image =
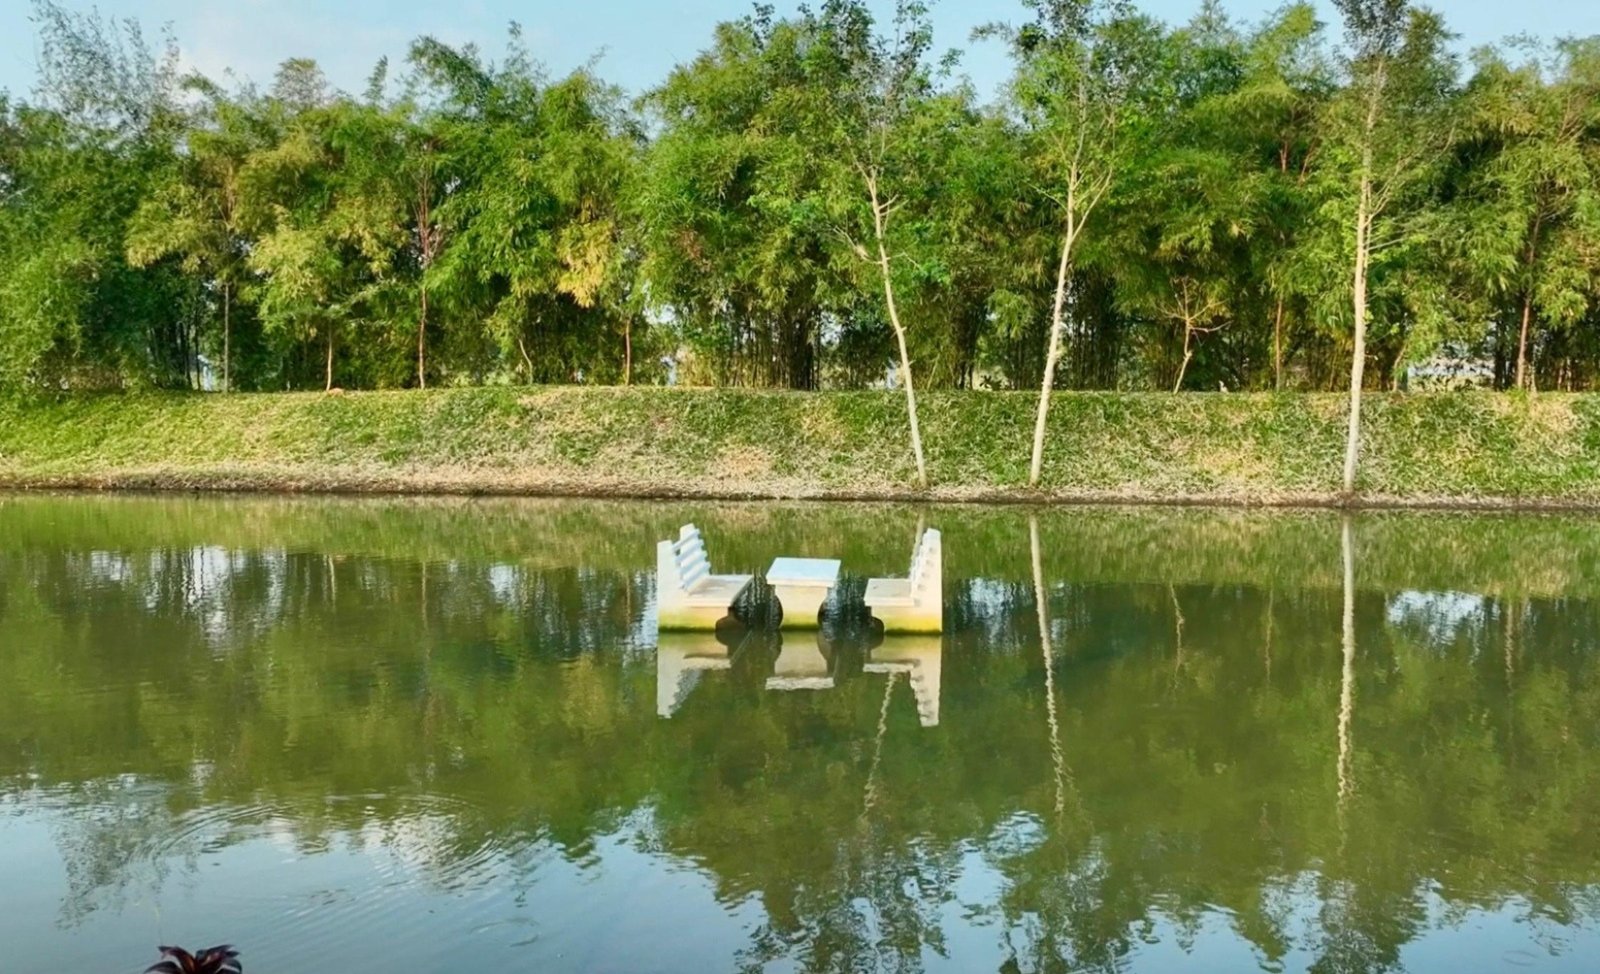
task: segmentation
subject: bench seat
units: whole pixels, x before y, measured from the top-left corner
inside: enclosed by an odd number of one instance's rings
[[[698,529],[691,523],[681,528],[677,539],[660,541],[657,546],[657,606],[658,628],[662,630],[710,630],[731,611],[733,605],[753,580],[753,575],[713,574],[703,540]]]
[[[885,633],[941,633],[943,626],[942,546],[940,531],[930,528],[923,532],[914,548],[907,578],[873,578],[868,581],[864,595],[864,602],[874,617],[881,622]]]
[[[688,604],[698,606],[728,606],[752,583],[753,575],[725,575],[707,576],[697,585],[684,595],[684,599]]]
[[[887,578],[874,578],[869,580],[863,599],[870,605],[909,605],[913,602],[911,579]]]

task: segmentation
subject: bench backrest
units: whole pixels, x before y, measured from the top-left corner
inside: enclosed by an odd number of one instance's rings
[[[658,548],[658,586],[665,587],[671,585],[683,592],[691,592],[708,579],[711,571],[703,540],[697,528],[692,523],[682,526],[677,540],[661,542]]]
[[[942,537],[938,529],[928,528],[919,538],[914,550],[908,577],[913,596],[930,595],[935,598],[942,598]]]

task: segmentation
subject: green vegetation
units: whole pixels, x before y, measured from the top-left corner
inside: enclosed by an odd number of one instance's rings
[[[930,392],[922,404],[932,490],[915,489],[913,463],[903,444],[903,402],[896,393],[543,387],[320,394],[202,395],[150,393],[0,400],[0,482],[14,486],[90,486],[613,494],[618,496],[1048,498],[1321,502],[1338,497],[1345,400],[1339,395],[1071,393],[1054,398],[1042,489],[1026,488],[1035,396],[1026,393]],[[1374,501],[1600,504],[1600,397],[1583,394],[1502,395],[1442,393],[1374,396],[1366,409],[1367,460],[1359,486]]]
[[[962,457],[938,426],[981,412],[1029,463],[1025,483],[1067,489],[1229,490],[1256,479],[1286,492],[1331,490],[1307,444],[1344,456],[1340,490],[1354,492],[1363,440],[1374,465],[1365,489],[1411,495],[1582,493],[1565,453],[1589,448],[1555,437],[1562,455],[1483,478],[1471,457],[1420,465],[1418,482],[1397,480],[1407,454],[1516,428],[1466,425],[1413,447],[1383,438],[1424,417],[1526,415],[1531,406],[1378,404],[1368,430],[1361,394],[1465,368],[1497,388],[1591,390],[1600,369],[1600,37],[1484,49],[1463,66],[1441,17],[1407,0],[1339,0],[1342,42],[1302,2],[1244,25],[1207,0],[1187,25],[1167,25],[1115,0],[1021,0],[1018,23],[990,25],[972,41],[1006,46],[1014,81],[987,104],[940,50],[922,0],[898,0],[889,22],[876,23],[864,0],[828,0],[782,17],[769,5],[713,30],[705,51],[632,100],[588,68],[554,79],[529,58],[515,27],[499,60],[422,37],[401,65],[378,64],[362,93],[334,91],[312,61],[289,59],[266,88],[181,74],[176,50],[152,53],[136,27],[35,0],[42,78],[33,102],[0,99],[0,389],[276,391],[634,383],[843,390],[881,386],[892,368],[903,407],[846,398],[808,407],[807,416],[868,427],[911,459],[865,463],[864,492],[904,484],[1015,484],[1010,453]],[[1348,391],[1345,436],[1327,438],[1323,403],[1161,407],[1179,424],[1159,439],[1186,444],[1188,415],[1218,417],[1294,447],[1144,478],[1125,468],[1151,444],[1118,442],[1086,461],[1101,416],[1142,409],[1137,400],[1082,399],[1052,410],[1054,390]],[[1036,389],[1032,439],[1013,436],[1014,400],[919,412],[916,390]],[[418,451],[405,429],[379,432],[385,464],[471,460],[438,455],[486,433],[455,429]],[[570,453],[653,456],[572,428],[521,467],[562,470]],[[831,488],[850,451],[811,475]],[[639,417],[619,398],[613,431]],[[740,397],[696,401],[738,413]],[[516,395],[447,401],[504,404]],[[439,399],[404,408],[428,416]]]

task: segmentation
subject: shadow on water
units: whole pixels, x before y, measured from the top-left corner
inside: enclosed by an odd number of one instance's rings
[[[298,970],[329,963],[429,971],[463,954],[559,970],[1456,970],[1464,958],[1577,971],[1600,949],[1600,660],[1596,659],[1598,525],[1580,518],[937,508],[866,506],[367,501],[0,496],[0,942],[12,945],[7,970],[132,967],[153,942],[236,942],[257,970]],[[656,633],[651,545],[688,520],[703,527],[720,571],[757,571],[775,554],[843,557],[846,573],[818,632],[779,631],[760,586],[717,633]],[[946,634],[885,638],[859,605],[867,575],[901,574],[920,523],[944,531]]]

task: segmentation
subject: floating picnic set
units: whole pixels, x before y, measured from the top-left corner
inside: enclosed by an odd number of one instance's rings
[[[735,660],[756,645],[779,649],[764,682],[768,690],[824,690],[834,688],[839,647],[820,624],[820,611],[837,584],[842,567],[839,559],[780,556],[771,561],[764,578],[782,612],[777,632],[735,626],[717,629],[755,579],[751,574],[714,574],[701,532],[694,524],[685,524],[674,538],[657,543],[657,714],[665,719],[674,716],[703,673],[732,670]],[[911,689],[920,725],[931,728],[939,724],[943,622],[941,534],[929,528],[918,534],[906,578],[870,578],[864,592],[863,603],[882,627],[883,638],[870,648],[859,672],[886,677],[885,694],[891,694],[896,680],[904,675]],[[783,639],[784,632],[814,632],[816,638]]]
[[[658,622],[660,630],[711,630],[730,613],[736,600],[753,583],[753,574],[716,575],[712,571],[704,539],[695,524],[683,524],[676,539],[662,540],[657,545],[657,594]],[[887,634],[911,633],[936,634],[943,630],[942,555],[940,531],[930,528],[922,532],[915,544],[906,578],[870,578],[864,594],[865,605]],[[841,568],[839,559],[775,557],[764,576],[782,610],[780,629],[817,629],[821,608],[837,583]]]

